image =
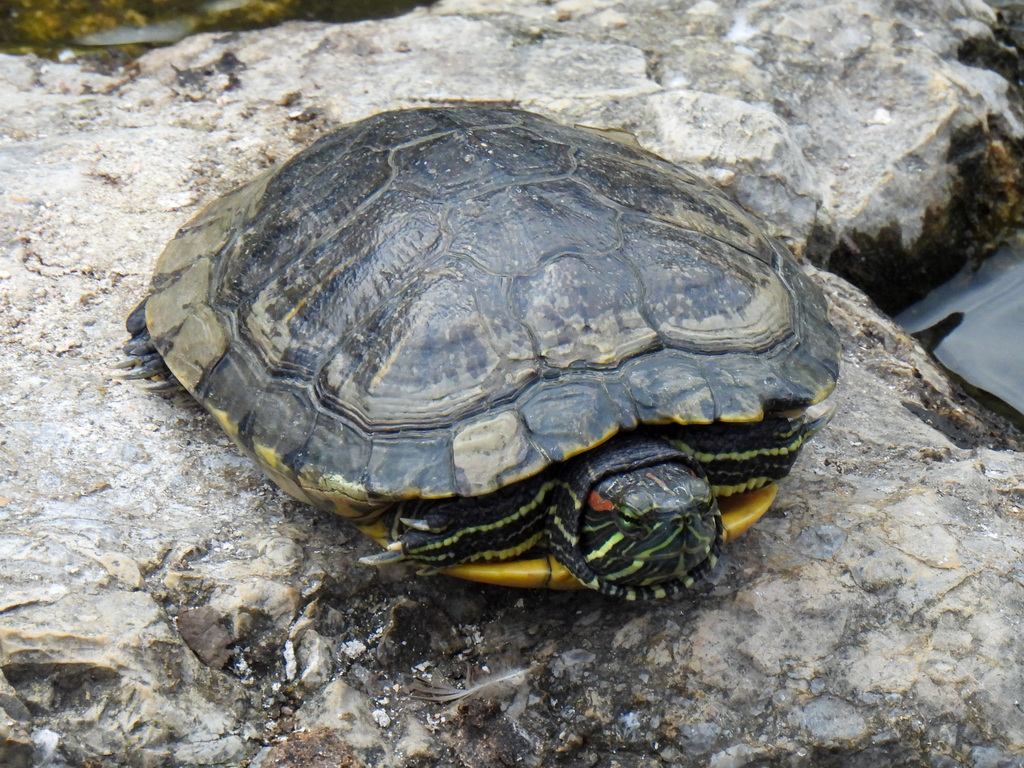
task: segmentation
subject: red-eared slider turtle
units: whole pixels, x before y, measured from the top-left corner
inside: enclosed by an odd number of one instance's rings
[[[579,585],[628,598],[674,594],[714,564],[720,543],[762,513],[774,491],[743,497],[723,526],[718,500],[768,487],[788,473],[802,445],[825,420],[819,404],[833,389],[838,373],[838,343],[821,293],[784,249],[721,192],[616,134],[565,126],[525,111],[485,104],[391,111],[342,127],[280,166],[212,203],[171,241],[158,261],[150,295],[128,319],[131,374],[182,385],[279,486],[298,499],[341,513],[388,548],[368,563],[407,561],[474,579],[538,586]]]

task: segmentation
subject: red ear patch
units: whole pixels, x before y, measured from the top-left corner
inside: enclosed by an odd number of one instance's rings
[[[614,504],[609,500],[602,497],[595,491],[591,491],[587,500],[588,505],[593,509],[597,511],[609,511],[614,509]]]

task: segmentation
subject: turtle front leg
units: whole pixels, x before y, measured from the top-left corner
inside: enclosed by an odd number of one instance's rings
[[[364,564],[379,565],[402,562],[412,562],[423,565],[428,573],[465,563],[511,559],[534,547],[543,537],[555,482],[541,478],[516,484],[482,497],[461,497],[437,500],[415,500],[397,504],[386,512],[391,542],[384,553],[360,558]]]

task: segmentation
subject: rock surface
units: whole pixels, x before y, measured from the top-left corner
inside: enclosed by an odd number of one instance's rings
[[[460,98],[512,100],[571,122],[628,128],[649,148],[694,166],[727,188],[805,255],[854,253],[866,276],[880,273],[876,255],[893,246],[924,254],[931,233],[980,215],[960,198],[966,165],[977,166],[976,206],[997,218],[1011,208],[1016,181],[996,159],[1013,159],[1021,129],[999,76],[956,61],[966,42],[992,40],[990,9],[975,2],[813,4],[696,3],[504,2],[458,1],[394,20],[339,26],[293,24],[259,33],[199,36],[142,58],[136,71],[109,74],[28,58],[0,57],[0,211],[0,657],[0,764],[14,766],[553,765],[1024,766],[1024,457],[1008,433],[959,395],[914,344],[843,280],[822,273],[845,344],[839,415],[805,453],[768,517],[734,545],[709,581],[680,600],[628,606],[589,594],[521,593],[358,566],[373,546],[334,518],[285,498],[237,453],[208,417],[111,378],[126,314],[142,296],[159,249],[202,204],[298,150],[333,125],[384,109]]]

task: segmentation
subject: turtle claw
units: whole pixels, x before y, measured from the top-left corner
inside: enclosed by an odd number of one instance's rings
[[[128,358],[112,365],[116,369],[123,372],[118,374],[120,378],[127,380],[144,379],[155,380],[155,377],[163,377],[163,380],[168,380],[170,373],[161,357],[155,355],[151,358],[143,360],[136,358]]]
[[[392,542],[384,552],[359,558],[359,562],[365,565],[378,566],[394,564],[404,561],[406,557],[400,542]]]
[[[184,391],[183,387],[176,378],[155,381],[146,381],[141,384],[141,388],[151,392],[160,393],[174,393]]]
[[[421,519],[403,518],[399,518],[400,522],[408,528],[413,530],[425,532],[437,532],[438,530],[436,526],[432,526],[427,520]]]

